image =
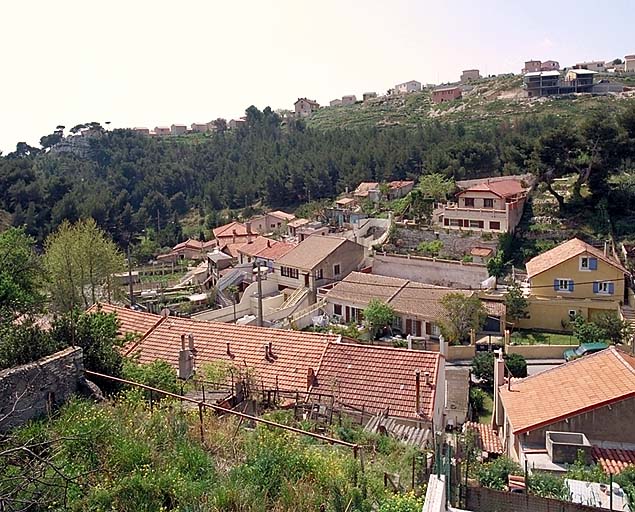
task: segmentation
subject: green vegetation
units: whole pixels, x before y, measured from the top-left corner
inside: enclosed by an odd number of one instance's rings
[[[418,245],[417,250],[419,252],[424,256],[433,257],[437,257],[443,248],[443,242],[440,240],[431,240],[433,241],[422,242]]]
[[[371,299],[368,304],[363,313],[364,323],[369,332],[370,338],[372,341],[381,330],[392,325],[395,315],[394,308],[378,299]]]
[[[494,363],[497,356],[492,352],[482,352],[476,354],[472,361],[472,371],[474,376],[480,380],[480,384],[487,390],[493,389],[494,383]],[[527,364],[525,359],[522,355],[516,354],[504,354],[505,365],[513,377],[520,378],[527,376]]]
[[[526,318],[528,314],[529,301],[524,295],[517,281],[513,280],[508,286],[505,296],[506,315],[507,319],[513,323],[517,322],[522,319]]]
[[[241,428],[238,419],[205,413],[203,419],[204,442],[201,442],[197,410],[189,410],[167,399],[155,406],[153,412],[133,395],[125,394],[118,401],[98,405],[78,400],[71,401],[52,419],[38,421],[16,430],[0,449],[0,495],[33,503],[37,510],[95,510],[144,511],[175,510],[220,511],[233,510],[266,512],[287,510],[314,512],[323,504],[330,510],[338,512],[379,510],[387,512],[420,510],[423,501],[411,494],[396,496],[383,488],[383,473],[400,474],[404,482],[409,481],[412,460],[418,452],[386,437],[367,434],[349,424],[334,428],[331,434],[364,445],[365,472],[349,448],[327,445],[310,438],[259,424],[254,430]],[[271,413],[270,419],[297,426],[287,411]]]
[[[572,323],[573,331],[574,335],[580,343],[592,343],[604,341],[608,343],[619,344],[628,342],[632,333],[631,325],[626,321],[622,320],[614,311],[607,311],[597,314],[590,322],[580,315],[576,315]]]
[[[511,344],[518,345],[577,345],[578,343],[577,339],[570,334],[558,333],[552,333],[541,331],[521,329],[518,329],[511,334]]]
[[[486,320],[487,314],[484,306],[477,296],[467,296],[461,293],[449,293],[440,300],[446,314],[437,320],[441,327],[444,337],[451,343],[459,343],[470,340],[470,331],[479,331],[483,326]]]

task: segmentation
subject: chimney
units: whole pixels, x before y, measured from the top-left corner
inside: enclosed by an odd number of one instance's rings
[[[271,246],[271,241],[269,240],[267,240],[267,248],[270,248]]]
[[[268,349],[269,355],[273,360],[278,359],[273,355],[272,348],[272,343],[270,340],[268,343]]]
[[[494,411],[493,420],[494,426],[502,426],[502,413],[500,399],[499,395],[500,391],[500,386],[504,385],[505,371],[505,363],[502,350],[496,350],[497,356],[494,363]]]
[[[251,243],[252,239],[252,232],[251,221],[250,221],[245,222],[245,223],[247,234],[247,242],[250,243]]]
[[[265,359],[268,361],[272,361],[271,355],[269,351],[269,344],[265,343],[263,346],[265,354]]]
[[[424,374],[425,384],[426,386],[430,386],[431,384],[431,375],[429,371],[425,371]]]
[[[603,252],[605,257],[608,257],[608,241],[605,240],[604,245],[604,250]]]
[[[408,350],[412,350],[412,336],[413,335],[409,334],[407,336],[407,346]]]
[[[232,232],[232,243],[235,244],[236,242],[236,238],[237,234],[236,229],[233,229]]]
[[[230,342],[227,342],[226,345],[226,352],[229,357],[233,358],[233,354],[231,353]]]
[[[415,412],[419,414],[420,408],[420,370],[416,368],[415,373],[415,391],[416,399]]]
[[[310,390],[309,389],[317,384],[317,381],[315,373],[313,369],[314,368],[309,367],[307,371],[307,390]]]
[[[194,351],[195,351],[194,342],[194,337],[192,333],[189,333],[188,336],[188,342],[189,350]]]
[[[186,380],[193,376],[194,372],[195,353],[192,334],[188,334],[189,345],[186,349],[185,338],[187,337],[183,333],[181,336],[181,349],[179,352],[179,361],[178,378]]]
[[[439,338],[439,352],[444,358],[447,357],[447,345],[443,336],[444,335],[440,335]]]

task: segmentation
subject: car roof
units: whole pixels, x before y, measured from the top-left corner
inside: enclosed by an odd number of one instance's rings
[[[609,347],[606,343],[602,342],[595,342],[593,343],[584,343],[579,346],[587,350],[600,349],[602,349]]]

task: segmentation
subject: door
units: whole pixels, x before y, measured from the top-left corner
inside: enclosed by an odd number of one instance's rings
[[[308,288],[309,286],[309,274],[304,274],[304,286]]]

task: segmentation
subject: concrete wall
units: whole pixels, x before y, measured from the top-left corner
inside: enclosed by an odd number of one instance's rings
[[[468,487],[467,498],[467,508],[474,512],[597,512],[598,509],[594,507],[551,499],[525,494],[520,494],[495,490],[481,487]]]
[[[447,346],[447,361],[470,360],[474,358],[476,354],[475,347],[474,345],[468,346],[455,345]]]
[[[78,391],[79,378],[83,378],[83,354],[80,348],[71,347],[62,351],[34,362],[0,371],[0,432],[4,432],[21,425],[32,419],[45,415],[53,408],[62,404]]]
[[[506,354],[519,354],[528,359],[563,359],[563,354],[565,350],[575,348],[575,345],[506,345],[505,350]]]
[[[616,300],[606,299],[579,299],[564,297],[560,298],[534,297],[529,298],[528,317],[518,321],[518,327],[530,329],[541,329],[557,331],[566,331],[564,326],[570,319],[569,311],[574,311],[586,319],[590,319],[601,311],[613,311],[619,314],[619,304]]]
[[[442,260],[430,258],[392,254],[376,254],[373,263],[373,273],[375,274],[406,279],[419,282],[451,287],[462,288],[470,287],[479,290],[481,282],[488,278],[487,268],[484,264],[470,263],[463,263],[459,261]]]
[[[580,432],[585,434],[592,444],[597,444],[602,442],[615,443],[624,443],[628,445],[635,443],[635,431],[632,427],[635,423],[635,398],[629,398],[605,407],[600,408],[568,418],[568,421],[561,421],[530,432],[523,439],[525,443],[544,443],[546,431],[575,432]],[[583,374],[580,378],[580,392],[584,392],[584,378]]]
[[[465,255],[470,254],[472,247],[484,247],[492,249],[494,254],[496,253],[498,242],[495,234],[490,240],[483,239],[482,234],[476,230],[471,231],[467,228],[463,228],[459,234],[458,230],[445,230],[445,228],[425,229],[397,228],[394,234],[391,238],[391,242],[397,247],[402,250],[416,250],[417,246],[422,242],[428,242],[438,239],[444,244],[438,257],[452,259],[450,258],[460,259]]]

